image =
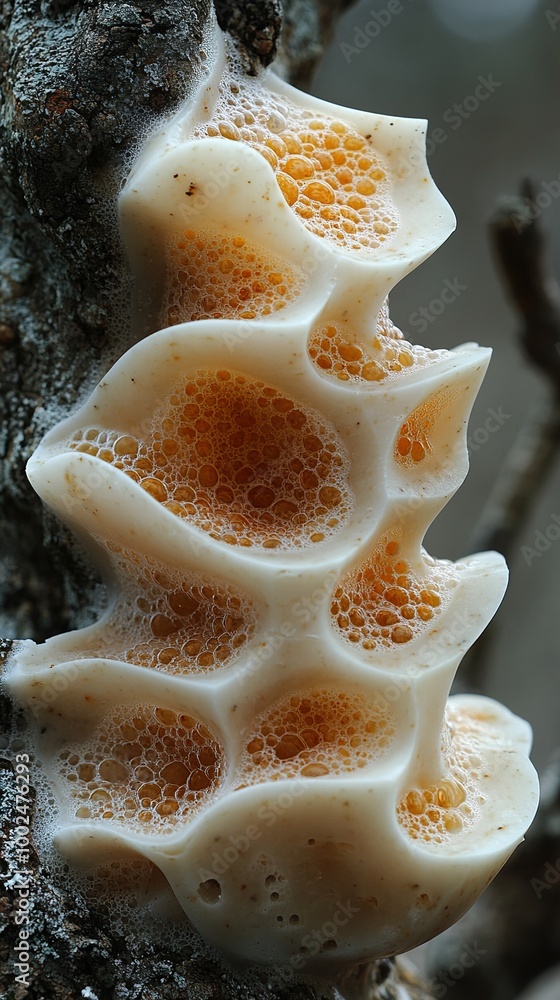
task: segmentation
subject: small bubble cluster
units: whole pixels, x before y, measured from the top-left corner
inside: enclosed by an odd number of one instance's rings
[[[449,589],[455,585],[455,571],[451,565],[444,566],[426,558],[423,568],[413,569],[409,561],[401,557],[399,540],[384,538],[376,550],[359,569],[344,580],[334,593],[330,611],[334,626],[346,640],[369,650],[406,644],[432,626],[448,598]]]
[[[463,828],[464,822],[472,819],[472,809],[468,802],[465,784],[460,781],[456,771],[452,771],[438,783],[426,788],[415,788],[408,791],[399,804],[398,809],[398,819],[412,839],[441,843],[450,835],[460,832]]]
[[[140,441],[134,436],[127,434],[121,434],[117,431],[95,428],[82,428],[75,432],[69,443],[69,447],[79,453],[86,454],[100,459],[113,465],[118,469],[124,470],[137,458],[141,445]]]
[[[306,283],[305,275],[283,259],[263,252],[240,236],[223,236],[212,233],[187,229],[168,248],[168,284],[166,296],[167,325],[211,318],[243,319],[250,320],[267,316],[282,310],[302,292]]]
[[[126,911],[127,901],[130,907],[138,904],[136,897],[142,894],[142,890],[146,891],[150,882],[157,870],[154,864],[146,858],[137,856],[113,860],[98,866],[94,869],[81,873],[81,889],[94,906],[98,900],[110,904],[118,900],[120,911]]]
[[[76,433],[70,447],[115,464],[174,515],[185,518],[215,539],[233,545],[288,549],[325,541],[343,526],[351,512],[352,498],[347,480],[348,466],[346,452],[335,429],[316,412],[265,383],[227,370],[197,373],[174,389],[164,406],[155,415],[150,439],[146,441],[90,427]]]
[[[119,600],[103,630],[103,648],[80,650],[80,658],[101,655],[172,674],[206,673],[228,665],[235,659],[254,632],[256,617],[251,603],[230,588],[209,582],[195,573],[186,578],[152,559],[108,542],[119,585]]]
[[[456,396],[454,392],[448,389],[444,389],[430,397],[413,410],[407,419],[401,426],[396,440],[394,456],[396,462],[401,466],[410,467],[418,464],[433,452],[433,433],[438,419],[442,414],[447,412]]]
[[[242,757],[241,770],[245,783],[296,777],[313,778],[339,774],[365,767],[386,753],[395,734],[394,721],[386,705],[380,697],[321,689],[313,689],[285,697],[276,703],[258,721],[247,743]]]
[[[121,823],[138,831],[166,833],[201,807],[219,787],[224,765],[223,751],[216,739],[202,722],[188,715],[149,706],[119,706],[103,718],[88,742],[67,747],[59,753],[58,766],[76,818],[94,821],[104,820]]]
[[[445,763],[445,773],[440,781],[426,787],[416,787],[408,790],[400,800],[397,811],[398,820],[412,839],[432,844],[441,844],[450,841],[462,832],[466,832],[474,826],[485,798],[479,787],[480,783],[482,760],[479,741],[474,734],[470,719],[463,717],[463,713],[456,714],[453,707],[447,709],[447,721],[443,733],[443,755]],[[488,734],[486,727],[482,726],[479,733],[487,738]]]
[[[262,155],[273,169],[284,199],[311,232],[328,240],[338,249],[357,252],[363,256],[394,236],[398,223],[397,212],[391,200],[387,170],[372,144],[372,136],[362,134],[346,123],[298,106],[281,96],[264,92],[245,75],[242,81],[224,78],[212,119],[194,129],[193,138],[219,137],[248,144]]]
[[[398,375],[403,372],[410,372],[438,361],[445,352],[431,351],[394,336],[387,336],[379,332],[373,337],[369,346],[357,342],[350,328],[342,323],[330,323],[321,326],[312,332],[308,341],[308,352],[311,359],[321,373],[344,382],[362,383],[380,382]]]

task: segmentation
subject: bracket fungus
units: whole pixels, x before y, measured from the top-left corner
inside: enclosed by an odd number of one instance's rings
[[[466,421],[491,353],[474,344],[437,352],[407,343],[388,317],[386,294],[453,231],[454,217],[428,175],[424,153],[425,123],[348,110],[299,93],[268,70],[246,78],[216,27],[206,74],[183,108],[143,147],[120,196],[122,228],[136,278],[134,346],[116,363],[83,407],[48,433],[29,462],[28,477],[44,501],[89,546],[111,586],[111,604],[97,623],[38,645],[22,641],[12,658],[6,684],[35,718],[38,753],[59,804],[53,836],[60,853],[85,868],[121,858],[145,858],[160,870],[184,913],[203,936],[234,959],[327,970],[408,950],[446,928],[470,906],[520,842],[537,806],[537,782],[528,758],[530,727],[489,698],[447,696],[461,656],[483,630],[502,598],[507,572],[501,556],[488,552],[453,563],[430,558],[421,546],[425,531],[467,474]]]

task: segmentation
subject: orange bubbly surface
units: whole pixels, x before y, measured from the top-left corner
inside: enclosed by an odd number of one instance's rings
[[[338,249],[366,254],[388,240],[397,230],[398,219],[391,197],[387,168],[374,146],[375,136],[363,134],[341,120],[299,107],[282,96],[268,92],[245,76],[240,82],[230,77],[223,80],[215,110],[210,120],[194,129],[193,138],[219,137],[248,144],[257,151],[271,166],[284,199],[311,232],[326,239]]]
[[[386,323],[380,326],[370,345],[358,343],[347,325],[340,323],[325,324],[313,331],[308,342],[308,353],[315,366],[324,374],[343,382],[360,383],[375,383],[397,376],[403,372],[410,372],[434,363],[447,353],[442,351],[432,351],[420,346],[413,346],[401,338],[402,334],[389,322],[390,326]]]
[[[399,803],[397,811],[398,820],[412,839],[436,846],[452,839],[463,831],[468,832],[475,823],[485,799],[480,789],[480,778],[484,767],[479,737],[483,733],[487,741],[489,729],[486,725],[482,726],[468,714],[450,704],[447,709],[447,721],[444,725],[443,740],[444,775],[438,782],[425,787],[420,785],[406,791]]]
[[[170,325],[207,318],[252,319],[265,317],[281,310],[301,294],[306,284],[305,276],[285,260],[273,255],[265,256],[259,248],[251,245],[241,236],[225,236],[186,228],[168,247],[168,283],[166,295],[166,324]]]
[[[78,451],[99,457],[121,469],[174,515],[185,518],[217,540],[233,545],[288,549],[322,542],[339,530],[350,514],[352,500],[347,480],[348,466],[345,449],[333,427],[316,412],[260,381],[226,370],[213,372],[199,371],[177,386],[155,417],[147,440],[89,427],[76,433],[70,446]]]
[[[380,697],[319,689],[314,689],[287,696],[280,700],[258,720],[244,750],[241,765],[241,772],[244,784],[299,776],[311,778],[340,774],[362,768],[383,756],[387,751],[395,734],[394,721],[386,702]]]
[[[433,435],[436,423],[440,417],[448,411],[456,395],[451,389],[445,389],[433,395],[414,410],[400,428],[395,447],[394,457],[397,464],[406,467],[417,465],[433,452]]]
[[[119,706],[108,714],[97,727],[89,742],[67,748],[61,752],[58,761],[66,792],[72,804],[76,818],[87,820],[112,820],[148,832],[165,833],[196,810],[218,789],[224,765],[222,748],[205,725],[191,716],[164,708]]]
[[[256,618],[254,609],[249,601],[232,589],[192,574],[186,577],[157,562],[130,550],[108,543],[119,584],[119,599],[103,629],[103,639],[96,648],[82,647],[79,657],[102,656],[173,674],[206,673],[228,665],[237,657],[254,631]]]
[[[444,567],[432,560],[419,567],[413,567],[400,553],[400,541],[386,537],[374,552],[357,571],[347,577],[334,592],[331,610],[333,624],[347,641],[361,645],[366,651],[405,644],[433,627],[455,581],[455,569],[450,565]]]

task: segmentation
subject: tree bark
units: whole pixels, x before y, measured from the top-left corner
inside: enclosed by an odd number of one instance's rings
[[[188,93],[197,68],[211,0],[117,0],[0,0],[0,65],[2,101],[0,110],[0,354],[2,361],[2,464],[1,484],[2,570],[0,574],[0,634],[37,640],[88,623],[98,580],[69,534],[43,508],[25,478],[25,463],[46,431],[84,399],[129,344],[131,278],[119,234],[115,207],[118,192],[137,148],[160,117],[170,113]],[[13,832],[18,823],[13,765],[4,759],[0,771],[1,803],[0,980],[5,1000],[28,998],[153,1000],[183,998],[225,1000],[248,996],[297,1000],[341,997],[334,985],[305,982],[272,987],[266,970],[253,972],[248,979],[194,952],[190,954],[110,932],[102,912],[90,907],[83,896],[62,891],[33,854],[29,862],[29,903],[32,916],[32,971],[30,987],[14,982],[14,965],[17,936],[14,877],[19,864]],[[281,70],[299,86],[308,79],[335,20],[350,0],[215,0],[218,20],[237,39],[248,72],[272,60],[278,50]],[[343,986],[345,996],[384,999],[427,996],[410,971],[389,960],[357,971]],[[6,699],[0,698],[0,733],[25,733],[25,724]],[[0,660],[9,653],[10,641],[3,641]]]

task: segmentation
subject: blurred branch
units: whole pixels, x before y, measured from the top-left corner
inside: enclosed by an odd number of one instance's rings
[[[520,341],[526,357],[545,376],[552,390],[549,402],[544,408],[530,414],[502,468],[475,530],[472,547],[475,551],[496,550],[508,557],[516,547],[527,516],[560,450],[560,298],[556,282],[551,278],[545,257],[544,238],[539,221],[540,210],[536,208],[535,193],[530,180],[524,180],[519,196],[502,198],[489,222],[490,238],[503,283],[522,320]],[[491,624],[465,660],[462,675],[463,685],[481,691],[497,629]]]

